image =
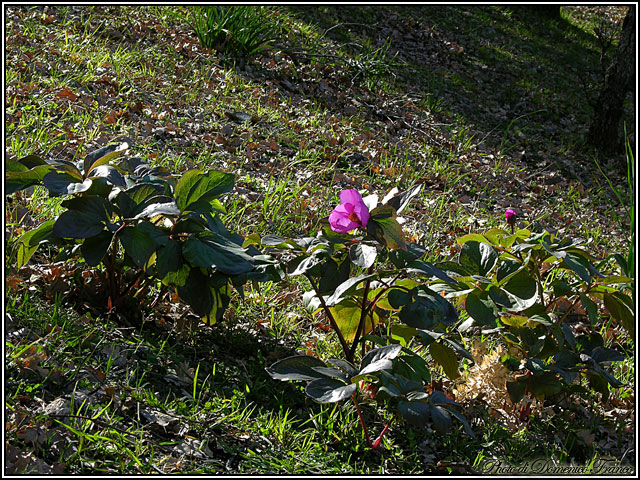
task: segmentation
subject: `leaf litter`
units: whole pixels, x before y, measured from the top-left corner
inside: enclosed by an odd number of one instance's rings
[[[237,192],[252,202],[261,200],[272,176],[291,170],[293,181],[303,185],[311,180],[328,189],[359,188],[383,196],[393,185],[416,181],[427,185],[430,195],[416,202],[414,212],[408,212],[406,229],[418,242],[427,239],[441,245],[444,256],[455,246],[455,238],[468,227],[455,226],[431,236],[422,229],[433,205],[440,203],[454,215],[469,219],[469,226],[480,226],[483,217],[516,206],[528,220],[543,217],[570,235],[596,224],[615,246],[619,234],[610,221],[611,209],[585,198],[569,217],[557,208],[558,199],[568,191],[583,195],[595,182],[579,167],[585,163],[579,152],[562,151],[561,129],[576,129],[581,119],[567,114],[559,124],[540,119],[541,130],[523,135],[524,127],[507,131],[504,137],[518,147],[505,151],[487,126],[516,118],[524,112],[536,119],[536,91],[530,91],[509,105],[496,90],[471,103],[473,88],[456,85],[454,79],[471,75],[483,88],[498,84],[514,74],[490,68],[479,59],[482,43],[474,45],[474,35],[406,19],[399,12],[374,11],[377,33],[373,40],[378,47],[391,38],[389,53],[408,66],[422,65],[441,72],[445,80],[439,93],[449,110],[425,109],[423,87],[411,83],[412,68],[395,72],[404,83],[402,94],[371,90],[357,80],[358,68],[348,63],[330,34],[322,38],[323,51],[339,60],[322,64],[313,52],[271,51],[252,62],[239,61],[234,74],[210,59],[211,52],[202,51],[186,24],[175,24],[167,29],[155,18],[135,8],[113,7],[103,18],[127,12],[128,22],[99,22],[100,14],[83,23],[84,7],[69,7],[64,15],[60,8],[34,9],[10,7],[6,54],[17,74],[7,80],[6,99],[22,108],[6,108],[7,125],[17,125],[27,114],[26,106],[48,109],[51,124],[58,122],[54,135],[64,141],[45,146],[48,157],[69,158],[120,137],[135,138],[138,147],[157,151],[156,160],[192,168],[199,151],[215,152],[210,165],[238,173]],[[135,416],[146,435],[177,436],[179,441],[166,459],[167,472],[181,469],[184,459],[215,456],[204,442],[183,436],[189,432],[171,415],[151,409],[138,410],[119,379],[87,365],[70,379],[93,382],[94,389],[75,392],[97,406],[103,398],[117,398],[128,422]],[[88,57],[79,52],[65,57],[53,40],[62,22],[68,22],[72,36],[91,31],[116,53],[119,46],[147,48],[152,56],[171,46],[179,56],[172,71],[155,70],[153,75],[136,75],[122,80],[111,61],[89,66]],[[11,272],[9,287],[16,293],[28,290],[49,299],[76,294],[73,266],[52,263],[37,254],[21,272]],[[26,415],[26,424],[16,431],[16,438],[34,453],[7,443],[5,472],[63,473],[66,464],[42,460],[38,455],[49,430]],[[481,391],[490,405],[506,405],[504,382],[508,377],[497,355],[477,352],[478,360],[468,373],[469,387],[456,386],[458,398],[473,402]],[[78,365],[56,361],[53,350],[31,346],[9,366],[36,382],[63,384],[66,391],[74,385],[67,377]],[[620,454],[621,435],[627,443],[633,432],[600,425],[597,433],[580,429],[580,441]],[[102,346],[101,359],[112,358],[116,372],[136,360],[116,336],[113,343]],[[94,71],[87,79],[52,88],[41,82],[55,71],[79,72]],[[629,402],[612,397],[606,417],[636,421]],[[42,410],[46,415],[66,415],[71,398],[56,396],[56,386]],[[153,321],[167,329],[186,313],[169,304]],[[30,210],[29,198],[19,199],[13,222],[20,217],[26,228],[38,212]],[[463,115],[478,118],[478,131],[470,141],[456,121]],[[438,172],[423,148],[426,143],[455,169]],[[13,345],[34,340],[32,331],[10,326],[9,333]],[[208,72],[192,85],[177,80],[193,70],[193,65],[206,66]],[[304,207],[320,218],[329,208],[307,194]],[[67,123],[67,110],[87,112],[92,119],[85,125]],[[164,380],[189,390],[189,378],[165,369]],[[101,298],[97,289],[84,297],[85,311],[97,313],[104,306],[92,306],[88,299]],[[43,26],[28,34],[20,28],[20,22],[36,18]],[[73,443],[63,426],[51,430],[66,443]],[[249,82],[230,95],[223,92],[241,78]],[[216,98],[229,99],[236,109],[208,101]],[[256,99],[262,107],[281,112],[277,118],[256,108]],[[616,7],[606,11],[613,23],[621,19]],[[495,34],[499,23],[494,17],[486,32]],[[29,395],[21,396],[24,407],[34,408]],[[473,9],[460,9],[459,15],[473,16]],[[9,159],[20,154],[7,144]],[[44,342],[55,349],[53,335]],[[143,60],[142,70],[156,67]],[[311,151],[321,162],[305,158]],[[314,220],[303,225],[305,230],[313,228]],[[581,15],[586,7],[571,7]],[[539,414],[549,413],[541,404]]]

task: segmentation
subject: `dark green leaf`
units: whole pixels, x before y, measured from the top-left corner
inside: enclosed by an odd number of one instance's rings
[[[328,362],[333,365],[339,368],[343,371],[350,377],[357,375],[358,369],[351,363],[345,360],[337,359],[329,359]]]
[[[458,360],[453,350],[448,346],[435,342],[429,345],[429,351],[434,360],[441,365],[447,377],[453,380],[457,378],[460,375],[458,371]]]
[[[398,403],[398,410],[401,416],[410,424],[416,427],[424,427],[429,419],[431,414],[431,406],[422,401],[410,401],[400,400]]]
[[[614,294],[604,293],[604,305],[613,318],[623,326],[632,337],[635,335],[635,317],[634,313],[622,299]]]
[[[385,245],[390,249],[398,249],[407,250],[407,246],[404,239],[404,235],[400,226],[395,217],[380,216],[374,219],[373,212],[367,225],[367,232],[379,242]],[[385,207],[377,207],[381,209]]]
[[[521,401],[524,397],[526,390],[526,382],[522,381],[507,381],[506,384],[507,391],[510,399],[513,404],[516,404]]]
[[[99,265],[110,247],[113,236],[112,232],[104,231],[97,235],[85,239],[80,248],[82,254],[87,264],[92,267]]]
[[[399,268],[404,268],[413,262],[419,261],[418,259],[422,258],[426,253],[426,249],[421,245],[409,242],[406,242],[407,250],[396,249],[391,251],[389,254],[389,258],[393,265]]]
[[[456,411],[450,408],[449,413],[455,417],[462,423],[465,433],[467,433],[470,437],[474,439],[476,438],[472,430],[471,429],[469,422],[467,420],[463,415]]]
[[[314,367],[326,367],[326,364],[319,359],[315,357],[304,355],[296,355],[278,361],[265,369],[271,377],[278,380],[287,381],[296,380],[308,381],[325,378],[325,376],[314,370]]]
[[[25,169],[26,170],[6,171],[5,174],[5,195],[7,195],[26,188],[30,186],[37,185],[41,183],[46,175],[54,170],[54,167],[48,164],[36,166],[28,171],[21,163],[11,162],[13,163]]]
[[[451,284],[457,284],[457,282],[448,275],[444,271],[432,264],[428,262],[418,260],[413,262],[409,265],[408,272],[413,273],[420,273],[428,276],[437,278]]]
[[[57,171],[52,171],[43,176],[43,184],[48,189],[51,196],[58,196],[66,194],[80,193],[86,191],[91,187],[92,181],[90,178],[83,181],[67,173],[61,173]]]
[[[141,268],[146,268],[151,256],[155,253],[157,246],[150,234],[137,227],[127,226],[122,229],[118,234],[121,242],[127,255],[129,255],[136,265]]]
[[[561,279],[555,279],[551,284],[555,296],[560,297],[569,295],[573,294],[573,290],[569,284],[565,280]]]
[[[122,175],[117,169],[112,166],[106,165],[101,165],[94,169],[89,177],[93,179],[97,177],[104,178],[111,184],[118,187],[122,188],[126,188],[126,183],[125,179]]]
[[[391,360],[395,358],[402,350],[402,346],[395,344],[397,345],[389,345],[377,348],[368,352],[361,361],[360,368],[361,370],[368,365],[383,359]]]
[[[315,371],[326,377],[341,380],[344,382],[349,382],[349,376],[342,371],[333,367],[323,367],[317,366],[319,367],[310,367]]]
[[[498,267],[496,270],[496,277],[498,281],[499,287],[517,273],[520,269],[524,268],[523,263],[508,258],[504,258],[498,265]]]
[[[181,212],[180,211],[177,206],[174,202],[168,202],[166,203],[153,203],[145,207],[139,214],[135,215],[134,219],[147,218],[151,218],[159,215],[166,216],[179,216]]]
[[[58,238],[77,238],[81,239],[97,235],[105,229],[105,224],[103,220],[97,216],[91,215],[81,211],[73,210],[69,210],[62,213],[56,221],[53,227],[52,236]]]
[[[94,217],[106,223],[110,221],[112,213],[112,206],[104,197],[84,195],[82,196],[68,199],[63,201],[61,205],[71,211],[78,211],[90,216]]]
[[[17,161],[28,169],[32,169],[38,166],[45,165],[48,163],[43,159],[36,155],[28,155],[21,158]]]
[[[392,198],[385,197],[382,201],[383,204],[388,205],[394,208],[397,213],[403,212],[402,211],[410,201],[414,197],[419,194],[422,188],[422,185],[415,185],[408,190],[404,192],[399,193],[391,197]]]
[[[351,261],[358,266],[362,268],[368,268],[375,263],[377,252],[376,247],[360,243],[352,245],[349,250],[349,256]]]
[[[564,369],[568,368],[572,368],[576,366],[579,360],[578,356],[573,352],[564,349],[559,351],[553,356],[553,360],[556,366]]]
[[[479,274],[483,276],[490,272],[496,264],[498,259],[498,254],[495,248],[491,245],[487,243],[480,243],[476,241],[469,241],[463,245],[460,252],[459,261],[460,265],[467,268],[475,274]]]
[[[348,295],[355,291],[360,283],[376,276],[372,274],[363,274],[349,279],[338,286],[333,294],[326,300],[326,304],[330,307],[339,303]]]
[[[439,405],[448,405],[459,406],[459,404],[453,400],[449,398],[440,390],[435,390],[429,397],[432,404]]]
[[[426,287],[420,287],[414,301],[405,306],[400,310],[399,319],[404,323],[409,326],[421,329],[431,330],[440,323],[447,325],[454,323],[458,318],[455,308],[444,298]]]
[[[52,219],[43,223],[36,228],[25,233],[17,240],[14,248],[16,249],[16,268],[19,269],[25,266],[37,249],[40,242],[45,241],[52,237],[52,233],[54,222]]]
[[[334,403],[351,397],[357,388],[356,384],[345,385],[344,383],[337,380],[329,379],[318,379],[310,382],[305,389],[305,393],[314,400],[319,403]]]
[[[374,373],[378,372],[382,370],[391,370],[393,366],[393,362],[389,359],[383,358],[370,363],[360,370],[359,374],[352,380]]]
[[[603,375],[596,374],[592,373],[587,373],[586,376],[592,389],[602,394],[602,398],[605,403],[610,395],[609,388],[609,384]]]
[[[397,288],[391,288],[388,293],[387,296],[389,304],[395,309],[398,309],[406,305],[412,301],[412,297],[411,293],[401,289]]]
[[[300,256],[293,259],[287,266],[288,274],[292,276],[295,276],[307,273],[310,270],[323,261],[324,257],[323,255],[317,254],[320,252],[315,252],[311,256],[305,257]]]
[[[470,353],[464,348],[456,342],[453,340],[446,338],[444,340],[448,346],[454,350],[456,354],[471,361],[473,363],[474,363],[474,359]]]
[[[183,262],[180,247],[175,240],[169,239],[165,245],[160,247],[157,251],[156,262],[156,271],[158,278],[163,279],[171,272],[177,272],[182,268]]]
[[[617,361],[623,361],[625,357],[621,353],[616,350],[608,348],[602,347],[596,347],[591,353],[591,357],[597,362],[599,363]]]
[[[193,169],[185,173],[178,182],[175,189],[175,195],[176,203],[182,212],[192,204],[200,200],[208,201],[213,199],[224,193],[228,192],[233,188],[235,176],[232,174],[219,171],[211,171],[204,173],[197,169]]]
[[[503,289],[514,297],[515,297],[524,305],[528,308],[534,304],[538,300],[537,284],[535,279],[528,274],[526,270],[520,270],[517,274],[513,275],[503,287]]]
[[[431,410],[431,414],[433,421],[435,429],[437,432],[443,435],[448,433],[452,427],[452,423],[451,416],[448,409],[440,406],[433,406]]]
[[[87,176],[96,168],[107,163],[111,160],[118,157],[128,149],[129,145],[125,142],[124,143],[118,144],[108,145],[92,152],[86,156],[83,163],[84,171],[84,175]]]
[[[236,275],[248,272],[252,269],[252,264],[253,260],[241,246],[220,235],[212,236],[190,237],[183,245],[182,252],[186,260],[193,265],[205,268],[214,268],[218,271],[231,275]]]
[[[344,282],[349,278],[351,271],[351,265],[349,261],[345,259],[338,264],[333,258],[329,257],[322,265],[320,279],[318,283],[318,290],[323,295],[333,292]]]
[[[543,395],[546,397],[554,395],[561,392],[563,387],[561,382],[554,373],[549,372],[539,375],[534,375],[530,376],[529,391],[536,396]]]
[[[589,265],[588,261],[581,256],[571,252],[567,252],[562,264],[577,274],[583,281],[587,282],[591,282],[591,276],[589,272]]]
[[[496,326],[496,319],[498,315],[498,308],[490,297],[488,292],[475,289],[467,295],[465,302],[465,307],[468,314],[474,321],[483,326],[494,327]]]
[[[420,329],[414,329],[420,337],[423,344],[427,346],[438,340],[444,333],[440,333],[428,330]]]

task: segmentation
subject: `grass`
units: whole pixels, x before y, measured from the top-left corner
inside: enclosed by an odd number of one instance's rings
[[[452,257],[457,235],[502,225],[504,208],[518,207],[526,219],[565,230],[567,234],[593,238],[594,248],[601,255],[628,248],[623,233],[612,230],[611,217],[625,218],[622,207],[610,201],[609,183],[598,177],[583,182],[590,157],[579,145],[590,112],[574,79],[578,73],[598,69],[598,48],[592,32],[593,20],[578,8],[563,8],[560,22],[533,17],[503,6],[278,7],[281,34],[271,50],[250,61],[203,52],[178,7],[11,7],[7,17],[6,151],[13,158],[28,155],[72,159],[114,140],[130,138],[134,154],[177,170],[218,168],[236,173],[237,187],[227,198],[225,223],[243,234],[312,235],[337,202],[342,188],[356,188],[383,196],[392,187],[426,186],[404,215],[407,235],[427,248],[426,260],[437,261]],[[337,346],[301,306],[302,280],[247,289],[245,302],[235,298],[225,320],[212,328],[167,316],[132,327],[75,310],[48,285],[28,280],[41,271],[15,272],[7,262],[8,289],[5,369],[6,431],[11,464],[47,473],[188,474],[408,474],[468,472],[494,457],[517,465],[537,457],[586,465],[612,454],[623,458],[631,434],[632,418],[606,416],[596,397],[587,397],[553,415],[533,418],[528,428],[514,432],[497,409],[479,400],[465,404],[477,441],[455,431],[447,437],[394,424],[386,435],[382,453],[366,451],[356,413],[350,405],[324,406],[306,400],[300,385],[275,382],[263,370],[276,360],[312,348],[327,356],[337,355]],[[60,213],[60,199],[50,199],[38,187],[31,194],[15,196],[7,214],[25,209],[35,224]],[[624,408],[633,400],[635,365],[631,358],[612,369],[625,386],[612,394],[607,407]],[[635,353],[635,344],[605,323],[600,328],[609,345]],[[6,220],[8,248],[28,225],[22,219]],[[376,433],[382,429],[373,404],[362,408]],[[613,186],[626,186],[626,178],[605,170]],[[229,112],[247,113],[249,122],[232,121]],[[384,35],[395,28],[401,37]]]

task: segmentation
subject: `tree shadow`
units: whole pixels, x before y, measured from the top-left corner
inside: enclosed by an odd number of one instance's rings
[[[525,166],[534,168],[540,163],[555,162],[562,169],[561,157],[570,156],[572,162],[591,168],[583,141],[592,113],[588,100],[589,92],[594,99],[597,92],[593,88],[600,80],[600,51],[595,37],[578,28],[563,18],[553,18],[526,6],[429,6],[392,7],[338,6],[324,7],[294,6],[288,7],[296,16],[324,33],[338,44],[361,44],[379,47],[389,41],[388,60],[400,60],[405,66],[398,74],[398,90],[418,95],[431,114],[441,123],[468,127],[485,151],[525,160]],[[314,99],[337,113],[345,106],[323,96],[322,89],[314,91]],[[628,124],[635,128],[631,117]]]

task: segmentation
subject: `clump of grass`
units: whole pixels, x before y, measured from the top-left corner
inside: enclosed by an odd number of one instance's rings
[[[206,48],[242,56],[253,56],[272,47],[268,44],[274,40],[277,32],[277,25],[267,15],[267,9],[263,7],[247,6],[210,6],[200,7],[196,6],[191,9],[189,18],[187,20],[195,32],[202,46]]]

